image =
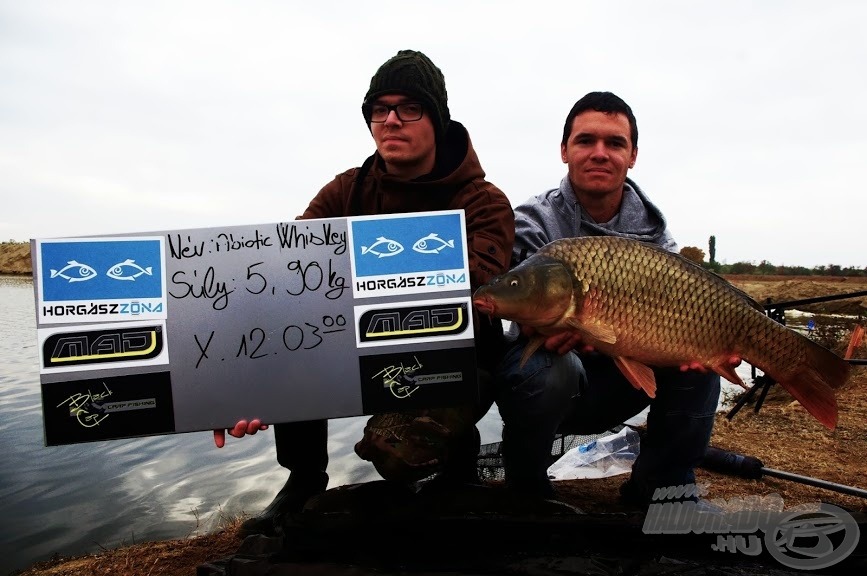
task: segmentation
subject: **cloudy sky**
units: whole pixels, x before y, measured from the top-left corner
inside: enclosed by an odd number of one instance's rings
[[[361,101],[375,68],[402,48],[425,51],[445,73],[452,117],[466,124],[489,179],[505,191],[514,205],[558,184],[565,171],[558,154],[563,122],[572,103],[588,91],[609,89],[627,100],[637,115],[640,135],[638,161],[631,174],[665,213],[678,243],[707,249],[709,235],[716,235],[719,262],[768,260],[776,264],[867,266],[867,188],[859,180],[867,155],[867,4],[860,1],[522,1],[355,2],[226,1],[0,0],[0,240],[107,234],[274,222],[294,218],[333,175],[360,164],[374,147],[360,112]]]

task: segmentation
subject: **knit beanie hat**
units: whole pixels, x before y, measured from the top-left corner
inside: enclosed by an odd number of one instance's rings
[[[450,122],[450,115],[447,103],[447,95],[443,73],[428,57],[421,52],[412,50],[401,50],[381,66],[371,79],[370,86],[362,105],[362,110],[366,122],[370,126],[370,104],[380,96],[389,93],[401,93],[420,100],[425,106],[425,113],[430,114],[438,139],[442,138]]]

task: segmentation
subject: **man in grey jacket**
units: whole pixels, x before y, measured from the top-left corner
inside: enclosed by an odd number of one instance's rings
[[[583,348],[579,336],[567,333],[550,336],[522,368],[519,361],[532,329],[512,326],[514,341],[499,367],[497,402],[504,423],[503,453],[507,487],[530,496],[550,497],[555,495],[547,473],[555,433],[584,434],[601,433],[639,413],[650,404],[646,433],[629,479],[621,488],[621,495],[633,504],[648,504],[655,488],[694,484],[694,468],[702,458],[710,438],[720,390],[719,375],[686,367],[654,370],[658,388],[655,400],[631,386],[611,358]],[[663,215],[627,175],[637,159],[637,124],[631,109],[622,99],[609,92],[592,92],[576,102],[566,119],[561,146],[561,159],[569,168],[559,187],[535,197],[515,209],[516,235],[512,260],[513,267],[548,243],[563,237],[613,235],[653,243],[673,252],[678,247],[668,230]]]

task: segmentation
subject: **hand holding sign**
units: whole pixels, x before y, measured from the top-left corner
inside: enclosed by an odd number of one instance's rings
[[[250,421],[242,420],[238,421],[232,429],[214,429],[213,431],[215,444],[217,448],[223,448],[225,444],[225,435],[227,431],[232,437],[241,438],[247,435],[254,435],[260,430],[264,430],[268,429],[268,425],[262,424],[259,419],[254,419]]]

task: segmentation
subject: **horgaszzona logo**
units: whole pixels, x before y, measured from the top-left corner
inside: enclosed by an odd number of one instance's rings
[[[461,284],[466,282],[466,273],[439,273],[433,274],[407,276],[400,276],[396,278],[363,280],[356,281],[356,289],[358,292],[379,290],[424,287],[440,287],[457,284]]]
[[[82,316],[125,315],[135,316],[154,313],[158,314],[163,312],[163,302],[139,302],[135,301],[120,303],[94,303],[43,305],[42,312],[45,317]]]
[[[160,354],[163,348],[162,330],[161,326],[145,326],[147,327],[126,328],[81,332],[60,333],[49,336],[43,344],[43,364],[45,368],[135,360],[145,360],[154,358]]]
[[[362,314],[359,320],[359,333],[361,342],[414,338],[418,337],[452,335],[459,334],[465,331],[469,323],[467,306],[464,302],[453,304],[422,305],[410,307],[370,310]]]
[[[806,570],[816,570],[829,567],[848,557],[858,544],[860,533],[858,524],[850,514],[841,508],[825,503],[800,505],[785,510],[782,498],[777,494],[696,502],[682,499],[706,494],[706,486],[688,485],[657,489],[648,510],[642,530],[645,534],[717,534],[716,542],[711,546],[713,551],[744,554],[757,557],[764,549],[781,564],[790,568]]]

